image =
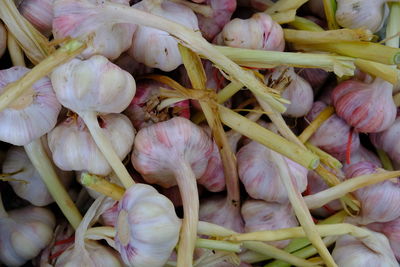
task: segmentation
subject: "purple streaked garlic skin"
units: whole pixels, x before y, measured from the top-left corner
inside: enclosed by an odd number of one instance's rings
[[[391,159],[397,163],[400,163],[400,117],[397,117],[394,123],[387,129],[383,131],[378,133],[374,133],[369,135],[371,141],[375,147],[383,150],[389,155]]]
[[[239,177],[244,185],[247,192],[252,198],[263,200],[270,202],[286,203],[289,201],[286,189],[283,184],[279,176],[278,168],[271,157],[271,155],[275,152],[264,146],[254,141],[252,141],[241,148],[237,154],[238,169]],[[300,165],[286,158],[284,158],[290,169],[292,175],[292,179],[299,192],[303,192],[307,186],[307,169]]]
[[[119,213],[116,228],[115,244],[117,249],[121,255],[124,262],[130,266],[164,266],[172,252],[178,241],[181,222],[175,213],[173,204],[164,196],[158,193],[154,188],[149,185],[143,184],[135,184],[126,191],[118,206]]]
[[[114,205],[105,211],[101,214],[100,220],[103,225],[108,226],[114,227],[117,225],[118,213],[118,208],[119,202],[116,201]]]
[[[360,224],[367,224],[375,222],[388,222],[400,217],[400,207],[398,204],[400,201],[400,184],[398,181],[394,182],[390,180],[358,189],[354,193],[356,197],[361,203]],[[350,166],[346,170],[346,177],[350,178],[368,174],[372,174],[376,172],[376,167],[373,163],[367,162],[360,162]]]
[[[105,18],[99,15],[94,7],[102,4],[92,0],[88,2],[72,0],[55,0],[54,5],[53,34],[56,40],[65,38],[69,36],[74,38],[83,37],[88,38],[89,47],[83,51],[82,56],[85,58],[89,58],[94,55],[102,55],[112,60],[117,58],[131,46],[133,34],[137,26],[135,24],[117,23],[118,24],[107,23],[108,18]],[[110,1],[129,6],[129,1],[121,0],[123,1]]]
[[[3,24],[1,22],[0,24],[0,58],[1,58],[5,51],[7,47],[7,32]]]
[[[45,134],[55,126],[61,107],[53,91],[53,88],[49,78],[45,77],[35,83],[30,90],[21,96],[0,113],[0,123],[3,127],[0,127],[0,140],[15,145],[21,146],[29,143]],[[16,81],[30,70],[24,67],[17,66],[0,71],[0,93],[3,92],[5,86],[10,83]]]
[[[166,32],[157,29],[139,25],[133,36],[132,45],[128,52],[136,61],[143,63],[149,67],[156,68],[166,71],[172,71],[182,64],[182,60],[179,52],[177,40]],[[157,0],[144,0],[132,6],[133,7],[170,20],[180,24],[196,31],[198,31],[198,24],[197,17],[191,9],[187,7],[167,0],[163,1]]]
[[[370,84],[366,84],[358,81],[350,80],[341,83],[336,87],[332,93],[333,104],[339,117],[343,118],[348,124],[354,127],[357,131],[365,133],[373,133],[383,131],[390,127],[393,123],[396,117],[397,109],[393,101],[392,94],[393,86],[389,83],[378,78],[376,78],[374,82]]]
[[[48,135],[48,141],[54,162],[60,169],[64,170],[87,171],[94,174],[106,176],[111,172],[111,168],[106,159],[98,148],[84,122],[79,118],[70,117],[53,129]],[[107,114],[99,117],[101,122],[103,132],[110,140],[119,158],[122,159],[130,152],[134,141],[134,135],[135,131],[129,119],[124,114]]]
[[[310,143],[322,149],[341,161],[345,161],[349,136],[351,128],[346,122],[337,116],[338,115],[333,114],[316,130],[309,140]],[[306,118],[309,122],[313,121],[319,114],[323,110],[328,106],[320,101],[315,101],[312,108]],[[357,150],[360,145],[359,135],[358,135],[357,131],[353,131],[351,138],[351,145],[350,147],[351,151]]]
[[[245,222],[245,232],[251,232],[267,230],[279,230],[277,229],[296,227],[299,225],[293,211],[289,203],[284,204],[267,202],[260,200],[248,200],[243,203],[241,210],[242,215]],[[268,242],[272,245],[279,248],[283,248],[287,246],[290,242],[290,240],[283,240],[279,241]]]
[[[220,45],[224,45],[232,47],[251,49],[274,51],[283,51],[285,47],[284,35],[281,26],[272,20],[272,19],[268,14],[262,13],[256,13],[251,18],[244,20],[236,18],[226,24],[221,32],[216,36],[215,42]]]
[[[51,80],[58,99],[62,105],[76,112],[95,111],[101,113],[120,113],[127,107],[135,95],[136,87],[134,78],[128,73],[109,61],[104,56],[93,56],[86,60],[74,59],[54,70],[51,75]]]
[[[400,260],[400,217],[392,221],[383,223],[374,223],[367,225],[368,228],[374,231],[382,233],[387,237],[390,243],[391,248],[397,260]]]
[[[19,12],[20,11],[21,15],[25,17],[32,25],[44,35],[48,37],[52,34],[52,25],[54,16],[53,13],[54,0],[24,0],[18,7]]]

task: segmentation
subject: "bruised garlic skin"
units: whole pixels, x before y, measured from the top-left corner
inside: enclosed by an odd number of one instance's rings
[[[0,127],[0,140],[15,145],[21,146],[29,143],[45,134],[53,128],[56,124],[58,115],[61,109],[60,103],[58,102],[49,78],[45,77],[34,83],[31,90],[29,90],[0,113],[0,123],[3,127]],[[8,84],[16,81],[28,72],[28,68],[18,66],[3,70],[0,70],[0,94]]]
[[[267,230],[278,230],[278,229],[295,227],[299,225],[293,211],[291,206],[287,203],[283,204],[266,202],[261,200],[248,200],[243,203],[241,210],[242,215],[245,223],[245,232],[251,232]],[[283,240],[279,241],[267,242],[274,246],[279,248],[283,248],[287,246],[290,242],[290,240]]]
[[[43,182],[40,175],[30,161],[26,153],[22,147],[13,147],[8,150],[7,155],[2,167],[3,173],[9,173],[18,172],[18,173],[11,175],[10,178],[26,181],[26,183],[18,181],[10,181],[8,182],[12,187],[15,193],[20,197],[28,201],[35,206],[46,206],[54,201],[49,192],[46,186]],[[71,173],[61,171],[56,167],[56,171],[63,185],[66,186],[70,183],[72,177]]]
[[[361,203],[361,212],[359,215],[361,224],[366,224],[376,222],[388,222],[400,217],[400,207],[398,204],[400,201],[400,184],[398,181],[394,182],[389,180],[383,182],[358,189],[354,193],[356,197]],[[360,162],[355,164],[354,164],[347,168],[345,173],[347,178],[350,178],[368,174],[372,174],[376,172],[376,166],[369,162]]]
[[[0,262],[8,266],[21,266],[27,261],[32,259],[38,255],[51,241],[55,224],[55,217],[49,210],[39,207],[29,206],[18,210],[9,211],[8,216],[0,218]]]
[[[44,35],[48,37],[52,34],[52,25],[54,16],[53,13],[54,0],[23,0],[18,7],[19,12],[38,30]]]
[[[74,59],[62,65],[54,70],[51,75],[51,80],[58,99],[62,105],[76,112],[91,111],[95,111],[101,113],[120,113],[127,107],[135,95],[136,87],[134,78],[127,72],[121,69],[106,58],[102,56],[93,56],[89,59],[85,60]]]
[[[374,239],[369,238],[357,240],[354,236],[346,235],[339,237],[332,252],[332,256],[339,267],[354,267],[375,266],[398,267],[399,265],[394,256],[387,238],[382,234],[370,231]]]
[[[0,24],[0,58],[1,58],[5,51],[7,47],[7,32],[3,24],[1,22]]]
[[[270,202],[286,203],[289,201],[287,192],[279,176],[278,168],[273,160],[270,156],[274,153],[278,154],[272,150],[254,141],[252,141],[241,148],[237,154],[238,172],[240,179],[244,185],[247,192],[252,198],[264,200]],[[290,169],[294,185],[296,186],[299,192],[303,192],[307,186],[307,169],[287,158],[284,158]]]
[[[101,1],[91,0],[87,2],[72,0],[54,0],[54,6],[53,33],[55,40],[71,37],[76,38],[87,36],[89,47],[83,51],[82,56],[88,58],[94,55],[102,55],[112,60],[117,58],[131,46],[133,34],[137,26],[135,24],[119,23],[116,24],[108,23],[108,19],[98,15],[96,9],[92,7],[101,5]],[[111,2],[122,4],[129,7],[129,1],[125,0],[116,0]]]
[[[397,260],[400,260],[400,217],[392,221],[383,223],[375,223],[367,225],[368,228],[374,231],[379,232],[385,235],[388,239],[390,243],[391,248]]]
[[[126,191],[123,197],[119,202],[118,211],[119,209],[118,221],[116,227],[115,245],[125,263],[130,266],[141,267],[153,267],[164,266],[172,252],[178,241],[181,222],[175,213],[173,204],[164,196],[158,193],[154,188],[149,185],[143,184],[135,184]]]
[[[282,66],[276,68],[270,75],[265,76],[265,81],[267,84],[276,83],[283,83],[287,84],[283,90],[281,96],[292,103],[284,105],[288,108],[287,109],[284,114],[285,115],[296,118],[305,116],[311,109],[313,104],[313,90],[309,83],[303,79],[303,78],[296,74],[293,67],[288,67]]]
[[[375,147],[384,150],[389,155],[391,159],[397,163],[400,163],[400,117],[397,117],[394,123],[387,129],[381,132],[372,134],[369,135],[371,141]]]
[[[182,62],[178,47],[178,43],[176,39],[166,32],[153,28],[139,25],[133,36],[132,45],[128,52],[135,60],[150,67],[157,68],[167,72],[176,69]],[[195,31],[198,31],[198,24],[197,17],[191,9],[185,6],[167,0],[163,1],[159,0],[144,0],[132,6],[135,8],[171,20]]]
[[[94,174],[106,176],[111,172],[111,168],[107,161],[97,146],[83,121],[79,118],[70,117],[54,128],[48,135],[48,141],[54,162],[60,169],[64,170],[87,171]],[[107,114],[99,117],[100,123],[104,133],[111,142],[118,156],[122,160],[130,152],[134,141],[134,129],[128,118],[122,114]]]
[[[244,20],[236,18],[226,24],[220,34],[216,37],[215,42],[220,45],[224,45],[232,47],[274,51],[283,51],[285,47],[284,35],[281,26],[272,20],[272,19],[267,13],[256,13],[251,18]]]
[[[310,143],[322,149],[341,161],[345,161],[349,136],[351,128],[346,122],[337,116],[338,115],[333,114],[316,130],[309,140]],[[312,121],[318,116],[320,112],[324,110],[327,106],[326,104],[320,101],[316,101],[313,105],[312,109],[306,117],[308,121]],[[351,151],[356,151],[360,145],[360,141],[359,136],[357,131],[353,131],[351,135],[351,145],[350,147]]]
[[[392,97],[392,92],[393,86],[389,83],[376,77],[373,83],[367,84],[353,80],[349,80],[341,83],[336,87],[332,93],[333,104],[339,117],[343,118],[346,122],[360,132],[367,133],[379,132],[387,129],[392,125],[396,117],[397,109]]]
[[[374,33],[380,30],[383,24],[385,16],[385,4],[388,0],[337,0],[336,20],[340,26],[347,28],[353,28],[351,29],[360,28],[368,29]]]

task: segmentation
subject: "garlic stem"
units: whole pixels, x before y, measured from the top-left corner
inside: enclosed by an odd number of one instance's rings
[[[293,9],[289,9],[291,10],[286,10],[284,11],[271,14],[270,15],[273,21],[274,21],[279,24],[284,24],[289,23],[295,20],[297,10]]]
[[[20,47],[15,38],[9,30],[7,33],[7,46],[10,56],[13,66],[25,66],[25,62],[24,55]]]
[[[286,41],[299,44],[309,44],[326,43],[344,41],[369,41],[372,39],[373,35],[371,31],[363,29],[343,29],[323,31],[310,31],[302,30],[284,29],[284,36]]]
[[[168,0],[185,6],[191,9],[196,13],[208,18],[210,18],[213,16],[214,12],[212,8],[208,5],[205,5],[199,4],[184,0]]]
[[[398,93],[393,96],[393,100],[396,106],[396,107],[400,107],[400,92]]]
[[[386,31],[386,38],[393,36],[395,36],[386,41],[386,45],[391,47],[398,48],[400,39],[398,33],[399,35],[400,29],[399,23],[400,15],[400,4],[398,3],[390,3],[390,13],[387,24]]]
[[[388,171],[394,171],[394,168],[390,159],[386,152],[381,149],[377,149],[376,151],[384,169]]]
[[[309,150],[317,155],[320,159],[321,163],[322,163],[333,169],[337,169],[338,170],[342,168],[343,166],[341,162],[334,157],[317,147],[308,142],[306,142],[305,145]]]
[[[106,226],[102,226],[98,227],[93,227],[86,230],[85,236],[97,235],[106,236],[112,238],[114,238],[116,234],[116,231],[114,227]]]
[[[103,131],[100,127],[98,123],[97,116],[96,112],[92,111],[84,111],[77,114],[82,118],[89,130],[89,131],[98,147],[120,180],[123,185],[126,189],[133,185],[134,183],[133,179],[128,172],[126,168],[122,163],[115,151],[110,141],[106,136]]]
[[[82,217],[79,211],[65,189],[61,183],[47,154],[40,139],[37,139],[28,144],[24,146],[26,152],[30,160],[40,175],[48,190],[51,195],[59,207],[62,212],[74,229],[78,227],[82,219]]]
[[[294,21],[290,22],[289,25],[299,30],[312,31],[318,32],[324,31],[324,29],[314,22],[305,18],[297,16],[296,16]]]
[[[197,238],[195,244],[196,248],[203,248],[213,250],[225,251],[229,252],[233,252],[237,253],[241,252],[241,244],[234,243],[225,241],[213,240],[209,239]]]
[[[337,22],[336,23],[336,19],[335,15],[337,7],[336,5],[336,1],[334,0],[323,0],[324,10],[328,25],[328,28],[331,30],[338,29],[340,28]]]
[[[35,66],[32,70],[28,72],[17,81],[9,84],[5,87],[3,93],[0,94],[0,112],[6,108],[26,91],[30,89],[34,83],[48,74],[56,67],[63,64],[82,52],[86,46],[82,43],[76,40],[72,40],[62,47],[58,49],[52,54]]]
[[[328,106],[323,110],[318,114],[318,115],[303,131],[298,137],[299,138],[301,142],[305,143],[315,132],[328,118],[334,114],[334,109],[332,106]]]
[[[288,10],[292,9],[296,10],[302,6],[302,5],[308,1],[309,0],[280,0],[276,2],[275,3],[275,4],[270,7],[266,10],[265,9],[265,13],[270,14],[272,14]]]
[[[8,215],[5,209],[3,204],[1,194],[1,190],[0,192],[0,219],[5,218],[9,217],[8,216]]]
[[[360,188],[381,182],[400,176],[400,171],[386,171],[377,173],[355,177],[345,181],[337,185],[312,195],[308,196],[304,198],[309,209],[319,208],[333,200],[341,197],[348,193],[356,190]]]
[[[243,88],[243,84],[240,83],[235,81],[233,81],[226,86],[220,91],[218,92],[217,97],[217,102],[220,104],[222,104],[232,97],[235,94]]]
[[[380,63],[373,61],[356,58],[354,62],[357,68],[373,76],[381,78],[393,84],[394,85],[398,85],[400,81],[400,71],[396,68],[394,68],[390,65]]]
[[[109,182],[105,179],[102,177],[92,174],[86,173],[82,173],[80,179],[80,183],[85,186],[90,188],[97,192],[100,192],[105,195],[115,200],[119,200],[122,196],[124,193],[124,189],[121,187],[115,184]]]

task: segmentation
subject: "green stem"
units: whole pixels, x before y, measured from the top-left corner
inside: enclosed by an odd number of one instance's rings
[[[324,29],[314,22],[305,18],[297,16],[296,16],[294,21],[290,22],[289,25],[299,30],[314,31],[318,32],[319,31],[324,31]]]
[[[331,30],[338,29],[340,28],[336,21],[335,15],[337,7],[336,5],[336,1],[334,0],[323,0],[325,14],[328,24],[328,28]]]
[[[11,60],[13,64],[13,66],[25,66],[25,62],[24,55],[20,47],[15,38],[9,30],[7,33],[7,46]]]
[[[386,31],[386,38],[390,38],[386,43],[387,46],[397,48],[399,47],[399,41],[400,39],[398,33],[399,35],[400,28],[399,24],[400,14],[400,4],[398,3],[390,3],[390,13],[387,24]]]
[[[388,171],[394,171],[394,168],[390,159],[386,152],[380,149],[377,149],[377,153],[380,160],[384,169]]]
[[[308,44],[327,43],[343,41],[369,41],[373,38],[373,34],[369,30],[359,29],[343,29],[323,31],[310,31],[302,30],[284,29],[285,40],[292,43],[301,44]]]
[[[312,152],[316,154],[320,159],[321,163],[322,163],[333,169],[337,169],[338,170],[342,168],[343,166],[341,162],[334,157],[317,147],[308,142],[305,143],[305,144],[308,149]]]
[[[228,242],[226,241],[222,241],[207,239],[197,238],[196,241],[195,246],[198,248],[203,248],[213,250],[225,251],[229,252],[233,252],[237,253],[241,252],[241,245],[237,243]]]

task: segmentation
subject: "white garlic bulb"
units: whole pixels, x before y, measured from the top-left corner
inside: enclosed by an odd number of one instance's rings
[[[70,117],[53,129],[48,135],[48,141],[54,162],[60,169],[65,170],[87,171],[94,174],[106,176],[111,172],[111,168],[107,161],[97,146],[84,123],[80,118]],[[99,117],[103,132],[111,142],[119,158],[122,159],[131,151],[134,139],[134,129],[128,118],[122,114],[108,114]]]
[[[7,33],[5,28],[3,24],[1,22],[0,25],[0,56],[1,58],[6,49],[7,45]]]
[[[132,47],[127,51],[135,60],[148,66],[166,71],[172,71],[182,64],[182,60],[178,48],[178,43],[176,39],[166,32],[157,29],[144,26],[139,26],[133,36]],[[165,18],[197,31],[199,30],[197,18],[193,11],[188,7],[166,0],[144,0],[132,6],[133,7]]]
[[[18,7],[18,9],[23,16],[38,30],[44,35],[48,37],[51,35],[52,29],[52,25],[54,16],[53,12],[54,0],[23,0]]]

